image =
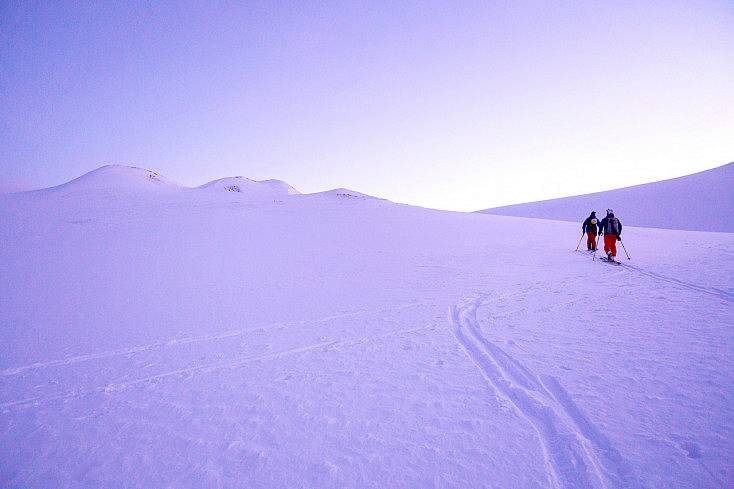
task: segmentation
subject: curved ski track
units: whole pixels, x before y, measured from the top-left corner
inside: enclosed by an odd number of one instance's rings
[[[550,486],[556,489],[567,488],[641,488],[641,484],[633,478],[628,465],[606,436],[595,428],[578,407],[556,378],[550,375],[536,375],[518,361],[483,336],[476,315],[478,308],[486,306],[499,299],[480,296],[449,308],[448,315],[454,336],[484,377],[500,396],[533,426],[540,439]]]

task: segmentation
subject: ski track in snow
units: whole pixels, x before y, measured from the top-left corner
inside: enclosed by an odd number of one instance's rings
[[[480,296],[450,307],[448,314],[454,336],[484,377],[502,398],[517,410],[535,429],[541,442],[550,486],[557,489],[566,488],[638,488],[642,485],[632,477],[629,466],[607,437],[595,428],[554,376],[544,374],[536,375],[482,334],[477,318],[477,310],[508,297],[496,297]],[[577,301],[570,301],[556,306],[571,305]]]
[[[668,283],[686,289],[711,295],[730,302],[734,302],[734,293],[729,292],[715,287],[707,287],[683,280],[678,279],[661,274],[649,271],[625,261],[620,261],[621,264],[620,271],[627,269],[656,280]],[[574,251],[587,255],[587,252],[579,250]]]
[[[730,302],[734,302],[734,294],[714,287],[706,287],[682,280],[670,277],[646,270],[634,265],[626,264],[624,268],[628,268],[638,273],[654,279],[660,281],[666,282],[687,289],[708,294]]]
[[[110,350],[92,354],[72,356],[67,358],[34,363],[10,368],[0,371],[0,377],[8,377],[20,374],[26,371],[71,365],[76,363],[113,357],[117,356],[132,355],[157,349],[231,338],[245,335],[249,333],[258,331],[262,332],[309,324],[323,323],[338,319],[356,316],[368,313],[386,313],[424,305],[423,303],[410,303],[390,308],[383,308],[376,311],[363,310],[334,315],[314,320],[263,325],[232,331],[211,335],[203,335],[186,338],[175,338],[168,341],[155,343],[127,348]]]
[[[5,401],[0,403],[0,410],[29,408],[53,401],[66,401],[100,393],[110,393],[137,385],[159,381],[171,377],[190,377],[195,374],[213,372],[218,370],[235,368],[255,362],[281,358],[292,355],[368,343],[432,328],[434,324],[405,328],[364,336],[358,334],[348,338],[339,338],[258,354],[239,356],[222,361],[209,363],[198,360],[196,364],[145,376],[137,376],[131,380],[98,383],[91,388],[71,389],[56,395],[39,396]],[[191,344],[233,339],[239,337],[245,337],[250,333],[283,330],[294,327],[324,323],[369,314],[384,314],[422,306],[426,303],[411,302],[393,307],[350,312],[312,320],[267,325],[212,335],[205,335],[162,342],[122,349],[111,350],[94,354],[74,356],[67,359],[36,363],[4,370],[0,375],[10,381],[14,378],[36,370],[67,367],[78,363],[96,360],[109,360],[121,356],[133,357],[137,355],[158,352],[165,348],[175,348]],[[401,325],[401,323],[380,316],[385,322]],[[131,374],[127,372],[115,372],[119,378]],[[131,371],[133,375],[139,369]],[[58,382],[52,381],[50,386]]]

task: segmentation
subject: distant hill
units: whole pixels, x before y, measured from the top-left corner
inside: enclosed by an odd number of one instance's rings
[[[46,194],[90,192],[88,191],[102,191],[123,194],[154,191],[158,189],[165,189],[170,190],[183,188],[180,184],[166,177],[146,169],[121,165],[106,165],[85,174],[64,184],[39,191]]]
[[[199,187],[201,189],[208,189],[218,191],[225,191],[238,193],[252,196],[269,198],[286,195],[298,195],[300,192],[285,182],[278,180],[271,179],[271,180],[258,181],[239,176],[220,179],[208,183]]]
[[[581,222],[593,211],[603,217],[605,209],[611,208],[624,225],[683,230],[733,232],[732,215],[734,208],[734,162],[723,166],[682,177],[602,192],[487,209],[478,212],[488,214]]]
[[[341,188],[309,194],[303,194],[284,181],[273,179],[260,181],[240,176],[221,178],[196,187],[188,187],[155,172],[142,168],[120,165],[106,165],[58,186],[27,192],[34,195],[44,195],[52,198],[59,195],[85,195],[102,193],[108,197],[124,198],[126,196],[134,196],[139,199],[142,195],[154,195],[176,193],[189,196],[198,195],[219,195],[246,201],[270,200],[290,196],[296,196],[304,198],[320,198],[349,197],[363,200],[370,199],[383,200],[352,190]],[[0,187],[1,195],[4,188]]]

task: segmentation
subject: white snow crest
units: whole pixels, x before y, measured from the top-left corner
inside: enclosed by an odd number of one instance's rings
[[[258,181],[239,176],[215,180],[199,187],[201,189],[232,192],[252,195],[267,196],[276,196],[299,195],[300,192],[285,182],[273,179],[270,180]]]
[[[115,191],[121,193],[143,191],[163,188],[174,189],[183,187],[176,182],[152,171],[140,168],[120,165],[108,165],[99,168],[69,182],[47,190],[59,192],[102,190]]]

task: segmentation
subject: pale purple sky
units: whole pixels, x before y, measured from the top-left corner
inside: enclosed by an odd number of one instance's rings
[[[730,1],[551,2],[545,1],[393,1],[121,2],[5,1],[0,3],[0,189],[20,185],[44,187],[60,184],[106,164],[140,166],[192,187],[226,176],[283,179],[304,193],[344,187],[401,202],[446,209],[470,210],[608,189],[679,176],[734,161],[734,3]]]

